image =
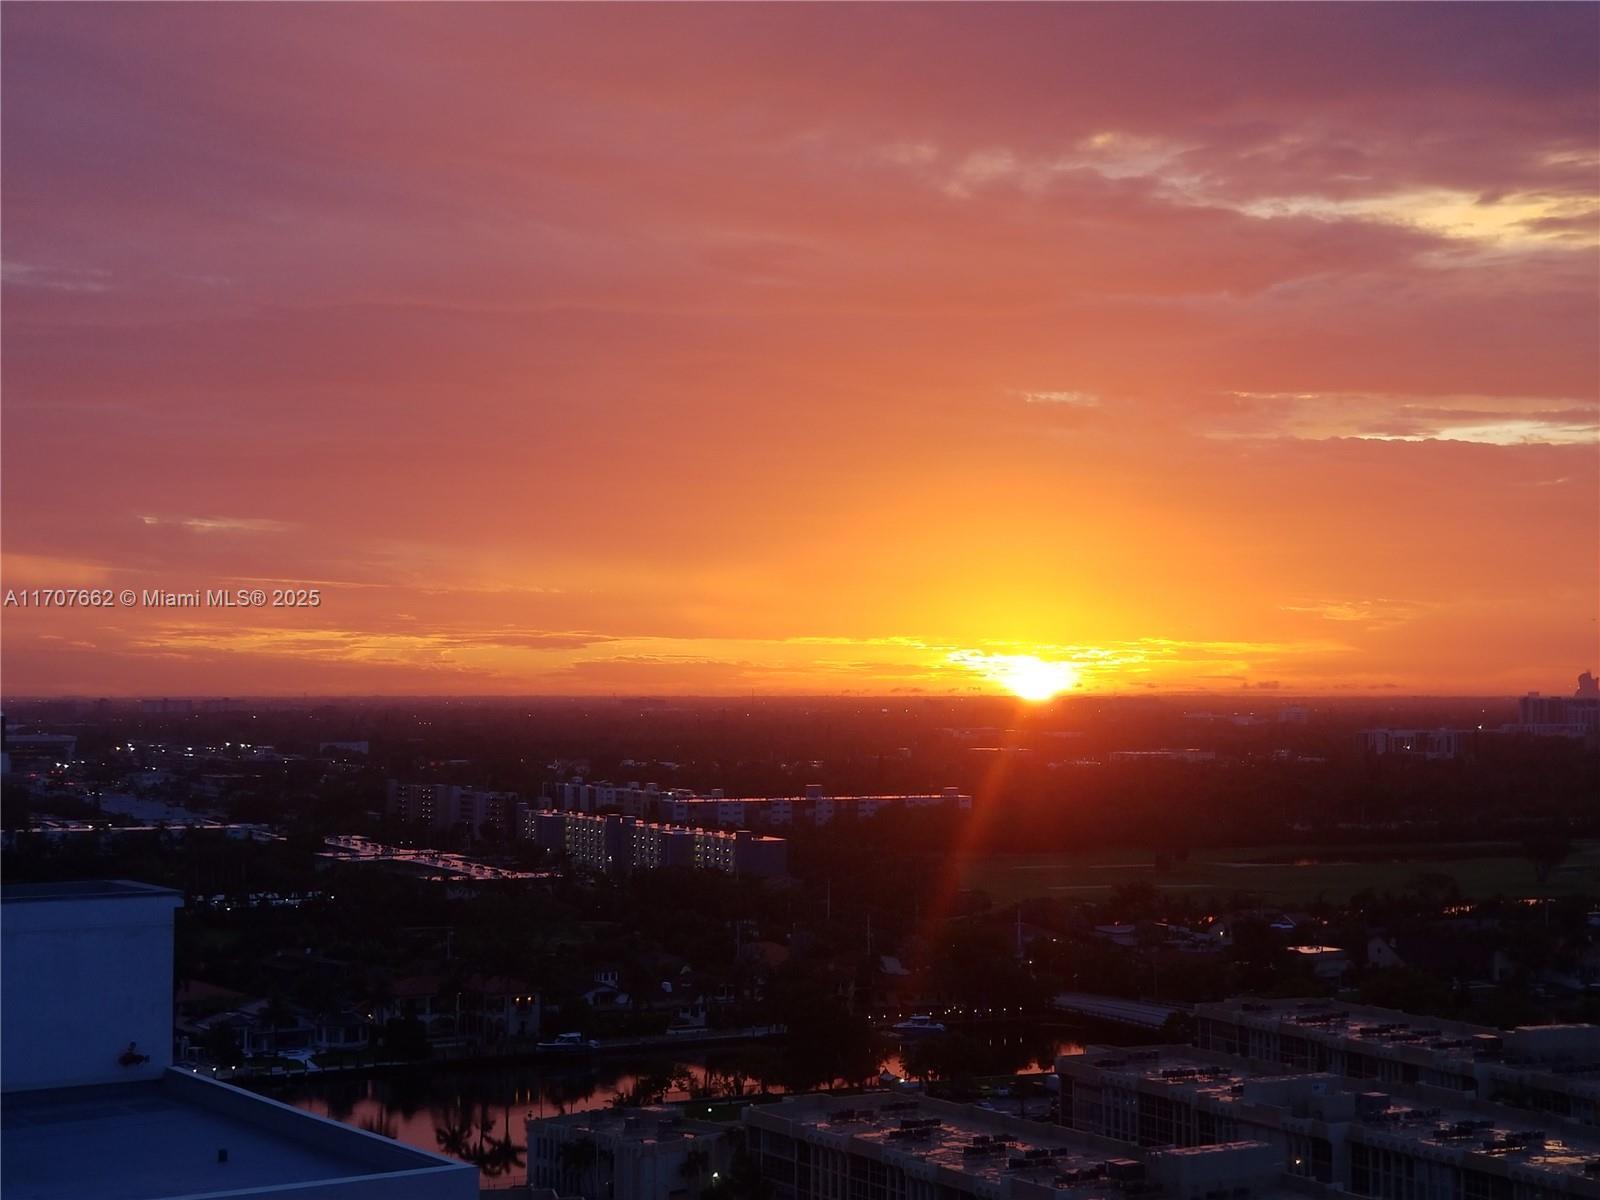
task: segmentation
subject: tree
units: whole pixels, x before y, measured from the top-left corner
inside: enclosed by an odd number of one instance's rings
[[[1182,1009],[1169,1014],[1159,1032],[1159,1039],[1162,1043],[1175,1045],[1192,1043],[1195,1035],[1195,1022],[1192,1014]]]
[[[926,1045],[925,1054],[934,1074],[961,1094],[968,1095],[975,1091],[977,1078],[991,1065],[991,1057],[982,1043],[971,1035],[953,1034],[949,1036],[934,1039]]]
[[[741,1130],[732,1129],[727,1136],[732,1152],[729,1172],[725,1178],[717,1179],[701,1193],[702,1200],[772,1200],[773,1190],[771,1184],[761,1174],[755,1157],[749,1153]]]
[[[665,1072],[645,1072],[638,1075],[628,1090],[615,1092],[610,1102],[612,1107],[641,1107],[663,1103],[670,1092],[675,1091],[689,1092],[692,1081],[685,1070],[678,1068]]]
[[[550,1021],[550,1028],[557,1032],[580,1032],[586,1037],[591,1036],[596,1026],[594,1014],[591,1006],[583,996],[578,995],[565,998],[556,1008]]]
[[[1234,968],[1238,990],[1257,992],[1271,988],[1281,977],[1287,954],[1282,943],[1264,921],[1257,919],[1240,919],[1234,923],[1232,944],[1225,955]]]
[[[389,1019],[383,1027],[382,1042],[388,1056],[405,1060],[415,1060],[427,1058],[431,1052],[426,1028],[421,1020],[414,1015]]]
[[[1574,852],[1571,840],[1558,833],[1545,833],[1529,837],[1523,844],[1523,855],[1533,867],[1538,883],[1542,886],[1546,884],[1553,873]]]
[[[486,1177],[496,1177],[510,1174],[526,1165],[522,1149],[515,1144],[511,1135],[509,1109],[506,1114],[503,1136],[495,1137],[493,1119],[486,1106],[480,1114],[478,1141],[474,1147],[471,1159]]]
[[[1422,909],[1431,913],[1460,901],[1461,895],[1460,883],[1450,874],[1442,872],[1420,872],[1412,877],[1407,886],[1406,891],[1415,897],[1417,905]]]
[[[947,1001],[978,1011],[1039,1007],[1044,1001],[1043,990],[1016,957],[1015,950],[1006,934],[994,926],[974,921],[951,923],[933,951],[929,974],[935,993]]]
[[[1361,982],[1360,995],[1362,1003],[1405,1011],[1440,1016],[1452,1016],[1456,1006],[1449,986],[1437,976],[1404,966],[1369,972]]]
[[[275,993],[260,1012],[260,1019],[274,1035],[280,1030],[294,1028],[299,1018],[295,1010],[283,996]]]
[[[0,789],[0,827],[9,830],[24,830],[28,828],[31,819],[32,801],[31,791],[27,785],[9,778]]]
[[[852,1012],[837,994],[839,979],[825,969],[804,960],[792,959],[775,973],[769,990],[775,1017],[786,1026],[788,1036],[777,1059],[777,1076],[785,1089],[802,1091],[840,1079],[859,1080],[876,1073],[878,1060],[870,1027],[862,1015]]]
[[[225,1067],[235,1067],[241,1065],[244,1057],[238,1036],[230,1025],[219,1021],[211,1026],[206,1032],[202,1045],[202,1049],[206,1057],[214,1064]]]
[[[472,1122],[464,1112],[447,1112],[441,1124],[435,1127],[437,1145],[444,1153],[454,1158],[465,1161],[469,1157]]]

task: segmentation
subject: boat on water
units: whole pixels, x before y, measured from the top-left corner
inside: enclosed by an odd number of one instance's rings
[[[892,1026],[894,1032],[907,1036],[942,1034],[946,1032],[946,1026],[929,1015],[917,1014]]]
[[[560,1033],[554,1040],[537,1042],[536,1048],[539,1053],[589,1053],[597,1049],[598,1043],[593,1040],[585,1039],[579,1032]]]

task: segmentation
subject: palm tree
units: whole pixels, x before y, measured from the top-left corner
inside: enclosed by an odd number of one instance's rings
[[[485,1176],[494,1177],[510,1174],[525,1167],[524,1150],[512,1141],[510,1123],[509,1108],[505,1115],[504,1135],[500,1138],[489,1137],[479,1164]]]
[[[464,1161],[470,1157],[470,1137],[472,1130],[472,1121],[465,1113],[447,1113],[442,1124],[436,1126],[436,1138],[438,1146],[443,1152],[451,1157]]]
[[[260,1012],[262,1020],[274,1030],[294,1024],[296,1014],[282,994],[274,993]]]
[[[360,990],[359,997],[363,1010],[372,1020],[376,1020],[381,1012],[388,1008],[394,1000],[393,981],[388,972],[375,970],[367,973]]]

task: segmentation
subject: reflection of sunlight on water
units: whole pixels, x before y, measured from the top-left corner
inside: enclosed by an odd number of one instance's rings
[[[535,1066],[451,1070],[440,1063],[428,1075],[330,1076],[269,1093],[289,1104],[433,1152],[450,1152],[471,1162],[475,1156],[462,1148],[486,1140],[503,1144],[497,1162],[480,1161],[481,1183],[487,1188],[525,1182],[526,1119],[600,1109],[667,1076],[679,1076],[679,1083],[665,1092],[670,1102],[709,1092],[720,1098],[732,1095],[781,1094],[784,1088],[771,1082],[763,1090],[753,1056],[692,1056],[631,1067],[599,1061],[587,1069],[555,1071]],[[985,1059],[993,1059],[993,1074],[1050,1070],[1056,1054],[1082,1052],[1081,1044],[1013,1031],[989,1030],[973,1038]],[[910,1049],[904,1044],[888,1048],[879,1069],[904,1077]]]
[[[983,1039],[983,1046],[991,1052],[995,1060],[995,1074],[1023,1074],[1054,1070],[1056,1055],[1083,1054],[1084,1045],[1073,1041],[1053,1041],[1053,1052],[1041,1054],[1027,1052],[1040,1048],[1040,1040],[1019,1034],[996,1034]],[[907,1060],[917,1054],[916,1043],[900,1043],[885,1057],[881,1069],[900,1078],[907,1078]],[[1020,1051],[1027,1056],[1020,1063],[1014,1055]]]

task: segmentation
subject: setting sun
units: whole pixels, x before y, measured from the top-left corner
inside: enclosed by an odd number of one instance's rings
[[[1006,656],[990,676],[1021,698],[1030,701],[1044,701],[1072,687],[1077,683],[1077,673],[1072,664],[1046,661],[1033,656]]]
[[[1079,677],[1076,667],[1068,662],[1046,660],[1033,655],[989,655],[959,652],[952,655],[952,659],[998,684],[1022,699],[1032,702],[1047,700],[1077,685]]]

